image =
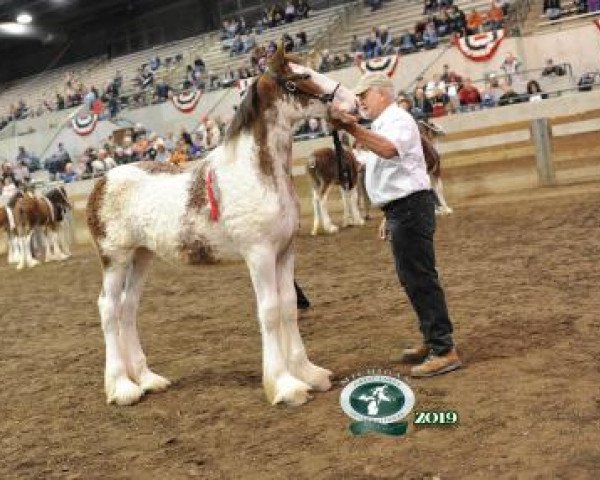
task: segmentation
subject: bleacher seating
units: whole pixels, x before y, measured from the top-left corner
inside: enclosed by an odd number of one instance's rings
[[[368,36],[372,28],[386,25],[393,38],[397,38],[408,30],[412,33],[417,22],[424,18],[423,11],[423,2],[419,1],[400,1],[384,2],[383,7],[373,13],[367,6],[362,9],[362,13],[354,17],[344,31],[331,32],[330,52],[335,53],[343,53],[348,52],[353,36],[357,35],[360,40]],[[489,6],[489,0],[458,0],[453,3],[467,14],[474,8],[480,10],[487,10]]]

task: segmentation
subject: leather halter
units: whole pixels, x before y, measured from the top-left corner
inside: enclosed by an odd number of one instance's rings
[[[307,80],[311,78],[310,74],[294,74],[290,77],[286,77],[279,74],[273,74],[268,71],[266,73],[272,78],[290,94],[301,94],[318,100],[325,104],[330,103],[334,100],[335,96],[341,84],[338,82],[332,93],[315,94],[299,89],[295,81],[298,80]]]

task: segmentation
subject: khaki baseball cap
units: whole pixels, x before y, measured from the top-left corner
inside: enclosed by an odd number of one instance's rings
[[[388,76],[382,73],[367,73],[361,77],[353,92],[356,95],[360,95],[367,91],[369,88],[374,87],[394,88],[394,84]]]

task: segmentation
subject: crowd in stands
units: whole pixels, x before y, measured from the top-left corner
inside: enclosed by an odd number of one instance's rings
[[[4,200],[10,197],[12,189],[27,185],[31,179],[31,173],[43,167],[49,174],[50,180],[61,180],[67,183],[100,175],[118,165],[144,160],[168,162],[178,165],[184,165],[189,161],[203,156],[218,145],[225,132],[226,125],[218,118],[204,117],[193,133],[183,129],[176,136],[172,131],[163,137],[149,131],[140,124],[136,125],[130,133],[117,142],[114,136],[110,136],[97,147],[89,147],[80,155],[76,157],[70,155],[63,143],[59,143],[56,151],[42,162],[33,154],[20,147],[18,156],[13,161],[0,163],[0,191]]]
[[[502,28],[509,5],[506,0],[492,0],[488,9],[481,11],[474,9],[467,15],[457,6],[453,4],[453,0],[425,0],[423,13],[425,17],[418,21],[412,31],[407,30],[395,36],[389,30],[387,26],[373,27],[370,33],[366,38],[360,39],[355,34],[349,47],[351,54],[355,56],[359,55],[367,59],[397,53],[408,54],[424,49],[436,48],[442,39],[454,35],[464,36]]]
[[[548,20],[556,20],[562,17],[577,14],[584,14],[590,12],[600,12],[600,0],[573,0],[568,2],[569,6],[568,7],[562,6],[567,3],[560,0],[544,0],[543,5],[543,13]]]
[[[500,72],[488,75],[481,85],[477,85],[469,78],[461,75],[451,70],[448,65],[444,65],[442,73],[435,75],[430,79],[419,78],[412,92],[401,92],[398,96],[398,103],[413,114],[414,118],[421,119],[444,116],[443,115],[509,105],[518,103],[539,101],[548,98],[548,93],[542,91],[539,81],[533,78],[529,79],[524,91],[516,92],[514,86],[517,79],[522,80],[521,63],[513,54],[508,52],[499,67]],[[552,60],[548,60],[545,68],[541,71],[540,76],[545,77],[554,75],[559,76],[565,75],[565,68],[561,65],[555,65]]]

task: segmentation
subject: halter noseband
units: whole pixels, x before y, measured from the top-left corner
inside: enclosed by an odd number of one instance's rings
[[[325,104],[330,103],[334,100],[337,91],[342,84],[338,82],[332,93],[315,94],[301,90],[299,90],[295,80],[306,80],[311,78],[310,74],[294,74],[293,79],[287,78],[278,74],[273,74],[267,71],[266,73],[272,78],[290,94],[294,94],[299,93],[318,100]]]

